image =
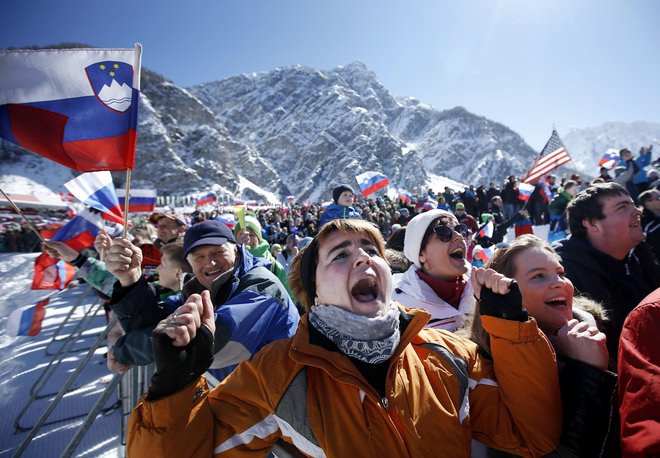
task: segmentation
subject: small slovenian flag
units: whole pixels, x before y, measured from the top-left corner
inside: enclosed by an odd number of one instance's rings
[[[196,206],[200,206],[212,203],[213,202],[217,201],[217,196],[214,192],[209,192],[197,198],[195,204]]]
[[[78,252],[93,245],[94,240],[103,225],[99,214],[92,213],[89,209],[85,210],[71,220],[52,237],[51,241],[63,242]],[[63,261],[50,257],[44,251],[35,260],[32,290],[45,289],[63,289],[75,276],[76,272],[75,267]]]
[[[288,202],[293,203],[295,200],[295,196],[291,195],[288,195],[290,196],[286,196],[288,197],[286,198]]]
[[[552,191],[549,186],[548,183],[545,178],[542,178],[539,182],[542,192],[542,197],[545,202],[545,203],[549,203],[553,200],[554,196]]]
[[[475,258],[480,260],[486,263],[491,259],[494,253],[494,249],[492,246],[485,248],[477,244],[473,252]]]
[[[130,189],[129,196],[129,213],[149,213],[153,212],[156,206],[157,194],[156,190],[148,189]],[[125,189],[118,189],[117,192],[120,205],[122,209],[125,204]]]
[[[123,224],[123,215],[115,188],[109,171],[98,171],[94,172],[84,173],[64,184],[71,194],[88,206],[96,209],[102,212],[102,218],[116,223]]]
[[[492,238],[494,231],[494,226],[492,221],[488,221],[488,222],[479,232],[479,236],[483,238]]]
[[[519,193],[519,199],[525,201],[529,201],[530,198],[535,188],[535,186],[531,184],[522,182],[519,185],[518,189]]]
[[[355,177],[358,183],[358,185],[362,193],[365,198],[369,195],[375,192],[388,186],[390,180],[386,176],[378,172],[371,171],[367,171]]]
[[[429,196],[427,196],[423,204],[423,209],[426,210],[430,210],[437,209],[438,203],[439,202]]]
[[[326,201],[328,202],[323,202],[321,205],[321,210],[326,211],[329,206],[333,204],[333,201]]]
[[[399,190],[398,195],[398,200],[402,201],[408,204],[410,204],[412,200],[412,195],[408,192],[404,190]]]
[[[75,202],[75,198],[73,194],[69,193],[65,193],[59,192],[60,197],[64,203],[73,203]]]
[[[7,321],[6,330],[7,335],[12,337],[23,336],[36,336],[41,330],[43,321],[46,314],[45,308],[51,298],[47,298],[35,304],[22,307],[13,311],[9,316]]]
[[[214,218],[215,220],[220,222],[224,224],[232,230],[235,226],[236,222],[235,217],[235,215],[230,213],[226,213]]]
[[[600,160],[599,159],[598,165],[607,169],[612,169],[618,162],[620,156],[618,150],[611,148],[605,152]]]

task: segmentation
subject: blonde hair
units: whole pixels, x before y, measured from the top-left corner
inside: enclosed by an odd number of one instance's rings
[[[335,219],[325,224],[313,240],[302,249],[292,261],[288,278],[290,286],[296,298],[307,312],[314,303],[316,284],[315,278],[319,246],[327,239],[329,235],[335,232],[348,233],[356,233],[369,239],[374,242],[381,257],[385,259],[385,250],[383,237],[376,225],[365,220],[353,219]]]

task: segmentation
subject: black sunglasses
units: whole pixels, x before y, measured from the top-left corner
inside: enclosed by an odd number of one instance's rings
[[[466,240],[470,233],[470,230],[468,226],[464,224],[457,224],[453,229],[448,226],[439,225],[434,227],[432,230],[436,235],[442,242],[449,242],[453,237],[455,232],[459,234]]]

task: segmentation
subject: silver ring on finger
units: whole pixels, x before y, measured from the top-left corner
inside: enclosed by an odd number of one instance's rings
[[[176,322],[177,317],[177,313],[175,312],[169,316],[167,322],[167,326],[170,327],[176,327],[177,325],[177,320]]]

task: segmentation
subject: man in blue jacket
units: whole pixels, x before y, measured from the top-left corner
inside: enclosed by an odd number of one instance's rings
[[[159,321],[170,315],[176,317],[176,311],[190,301],[194,302],[203,291],[208,290],[214,305],[216,328],[214,339],[214,359],[211,365],[212,372],[221,381],[242,361],[250,359],[261,348],[271,342],[292,336],[297,328],[299,315],[285,288],[260,259],[251,255],[242,245],[238,245],[231,230],[219,221],[209,220],[194,225],[185,233],[183,257],[190,263],[194,275],[186,282],[181,293],[161,303],[143,276],[140,268],[141,250],[125,239],[115,239],[106,259],[106,266],[119,280],[114,289],[110,304],[128,336],[133,332],[136,337],[135,348],[136,364],[145,364],[154,360],[148,333],[143,331],[153,329]]]

